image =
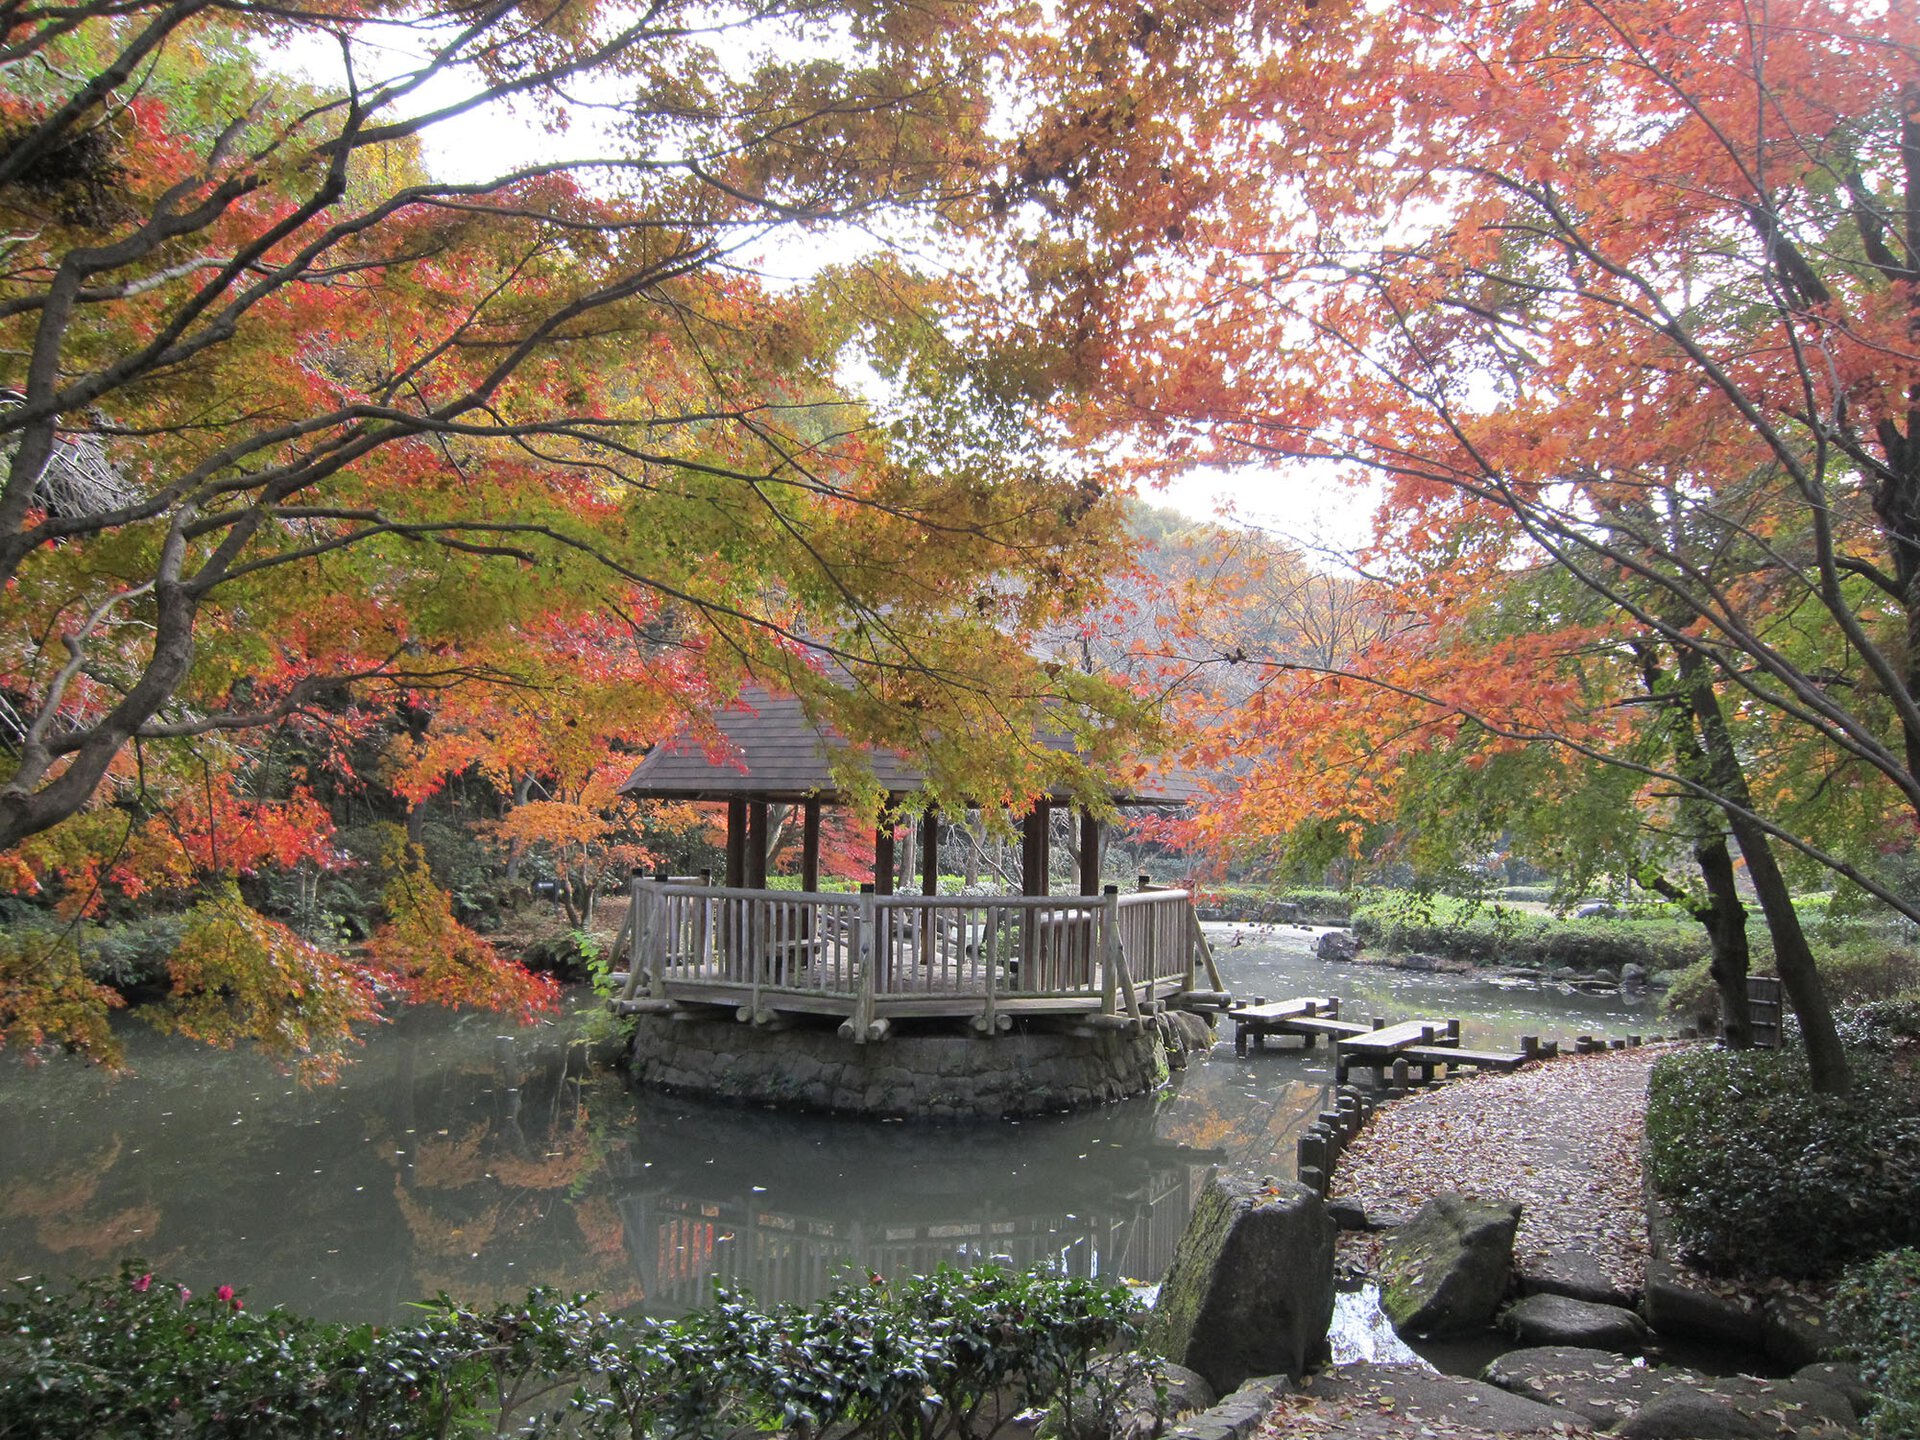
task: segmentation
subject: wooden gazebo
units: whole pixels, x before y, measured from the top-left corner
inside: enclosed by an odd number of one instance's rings
[[[931,814],[921,826],[921,895],[895,896],[896,831],[884,826],[874,835],[874,880],[856,895],[819,891],[820,807],[845,801],[831,762],[850,742],[808,718],[798,698],[752,689],[714,718],[717,741],[686,733],[650,752],[620,789],[632,797],[727,804],[725,881],[637,878],[628,929],[628,980],[618,1006],[630,1012],[698,1005],[732,1005],[740,1019],[764,1023],[784,1013],[842,1015],[842,1033],[857,1041],[882,1038],[896,1016],[965,1016],[988,1035],[1007,1028],[1018,1012],[1086,1015],[1096,1023],[1137,1026],[1166,1003],[1217,1004],[1224,997],[1186,891],[1142,889],[1128,896],[1101,882],[1102,823],[1090,812],[1080,813],[1078,895],[1049,894],[1051,811],[1071,797],[1043,796],[1021,818],[1021,894],[940,897],[939,826]],[[794,806],[801,819],[800,891],[768,889],[772,808]],[[924,774],[895,754],[871,751],[863,759],[880,788],[897,804],[922,790]],[[1110,796],[1115,805],[1178,805],[1190,798],[1190,786],[1169,777]]]

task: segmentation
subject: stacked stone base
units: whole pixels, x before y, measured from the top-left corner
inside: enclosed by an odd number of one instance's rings
[[[1152,1090],[1166,1079],[1169,1061],[1161,1028],[1076,1034],[1036,1029],[988,1038],[947,1033],[897,1033],[883,1042],[855,1046],[829,1028],[769,1029],[731,1021],[640,1016],[634,1035],[629,1065],[636,1082],[678,1093],[789,1108],[880,1117],[954,1121],[1015,1117],[1096,1106]]]

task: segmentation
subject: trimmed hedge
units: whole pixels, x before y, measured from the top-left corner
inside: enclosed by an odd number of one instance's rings
[[[1433,954],[1474,963],[1582,970],[1617,969],[1631,962],[1652,972],[1679,970],[1705,954],[1708,940],[1699,924],[1662,913],[1605,918],[1571,919],[1520,911],[1497,904],[1477,904],[1442,896],[1426,897],[1389,894],[1355,908],[1353,931],[1362,942],[1391,952]]]
[[[1893,1056],[1854,1050],[1854,1093],[1843,1101],[1807,1093],[1805,1057],[1799,1050],[1739,1052],[1697,1048],[1662,1057],[1652,1073],[1646,1127],[1650,1179],[1672,1218],[1683,1253],[1714,1274],[1815,1279],[1833,1275],[1848,1263],[1894,1247],[1920,1243],[1920,1096]]]
[[[670,1323],[606,1315],[581,1298],[533,1290],[523,1302],[475,1312],[441,1295],[414,1324],[388,1328],[325,1323],[280,1310],[249,1312],[228,1286],[203,1297],[130,1266],[113,1279],[86,1280],[69,1289],[24,1282],[0,1308],[0,1439],[72,1440],[163,1435],[281,1440],[285,1437],[413,1437],[474,1433],[711,1440],[742,1428],[835,1434],[850,1440],[975,1440],[996,1428],[1003,1391],[1031,1405],[1084,1403],[1092,1360],[1133,1335],[1132,1298],[1122,1289],[1050,1275],[988,1268],[841,1288],[816,1305],[761,1312],[724,1293],[711,1309]]]
[[[1839,1290],[1832,1318],[1861,1365],[1862,1377],[1875,1401],[1867,1421],[1867,1433],[1877,1440],[1908,1440],[1920,1434],[1920,1250],[1909,1248],[1893,1251],[1848,1272]]]

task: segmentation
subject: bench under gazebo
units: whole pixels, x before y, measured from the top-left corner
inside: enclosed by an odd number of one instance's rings
[[[884,827],[875,834],[873,880],[855,893],[820,890],[821,807],[849,802],[830,763],[850,742],[808,718],[798,698],[751,690],[713,718],[717,737],[685,733],[650,752],[620,789],[631,798],[726,804],[725,876],[634,878],[632,905],[621,943],[628,973],[614,1007],[623,1014],[718,1013],[762,1026],[791,1024],[809,1017],[840,1017],[839,1035],[860,1044],[887,1038],[901,1020],[960,1020],[985,1037],[1005,1032],[1024,1016],[1099,1030],[1141,1030],[1167,1008],[1217,1009],[1227,1000],[1187,891],[1102,884],[1103,821],[1083,809],[1078,815],[1077,892],[1050,894],[1052,812],[1073,802],[1065,794],[1040,797],[1020,819],[1021,893],[939,895],[940,826],[930,813],[918,825],[920,894],[895,894],[897,832]],[[801,836],[799,890],[769,888],[768,869],[776,806],[798,816]],[[871,751],[864,761],[894,814],[923,790],[924,774],[895,754]],[[1110,795],[1113,806],[1176,806],[1190,799],[1190,786],[1162,777]]]

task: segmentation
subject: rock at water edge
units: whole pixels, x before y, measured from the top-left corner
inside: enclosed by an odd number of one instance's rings
[[[1360,944],[1351,931],[1337,930],[1323,933],[1316,942],[1314,951],[1320,960],[1333,962],[1351,962],[1358,956]]]
[[[1522,1294],[1552,1294],[1599,1304],[1633,1308],[1637,1298],[1621,1288],[1590,1254],[1583,1250],[1562,1248],[1516,1264],[1516,1282]]]
[[[1510,1393],[1481,1381],[1436,1373],[1423,1365],[1361,1362],[1333,1367],[1315,1376],[1311,1394],[1334,1405],[1396,1419],[1404,1434],[1459,1434],[1463,1429],[1476,1436],[1566,1433],[1580,1418],[1565,1409]]]
[[[1402,1334],[1445,1335],[1488,1326],[1506,1292],[1520,1210],[1518,1203],[1448,1193],[1436,1196],[1386,1241],[1381,1258],[1382,1307]]]
[[[1696,1391],[1678,1390],[1650,1401],[1612,1432],[1623,1440],[1768,1440],[1779,1433],[1776,1427],[1764,1424],[1715,1396]]]
[[[1297,1377],[1324,1356],[1333,1308],[1334,1225],[1318,1195],[1300,1184],[1262,1185],[1248,1178],[1215,1175],[1207,1184],[1176,1250],[1145,1332],[1145,1349],[1199,1372],[1219,1393],[1230,1391],[1249,1377],[1281,1373]]]
[[[1500,1322],[1526,1345],[1587,1347],[1625,1354],[1639,1353],[1644,1347],[1647,1327],[1637,1314],[1625,1309],[1556,1295],[1536,1294],[1520,1299],[1503,1314]]]

